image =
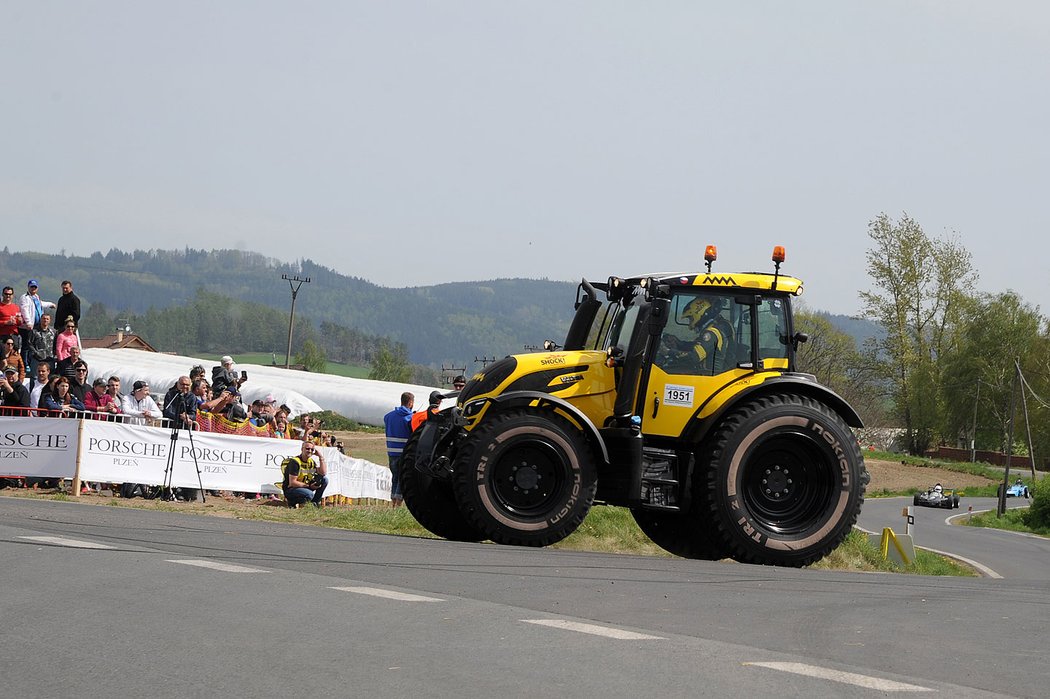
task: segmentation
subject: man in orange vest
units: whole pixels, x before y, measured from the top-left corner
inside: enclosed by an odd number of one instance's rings
[[[411,428],[413,432],[431,415],[436,415],[440,410],[440,406],[443,396],[439,391],[433,391],[429,397],[429,405],[427,410],[414,413],[411,420]]]

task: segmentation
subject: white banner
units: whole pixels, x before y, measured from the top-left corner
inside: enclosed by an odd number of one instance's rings
[[[30,417],[6,417],[0,417],[0,476],[62,477],[71,479],[75,472],[78,420],[70,419]]]
[[[21,417],[0,417],[0,476],[75,477],[78,451],[78,428],[83,425],[79,435],[80,480],[93,482],[162,485],[169,482],[175,487],[244,492],[280,493],[281,465],[285,458],[299,454],[302,446],[299,441],[181,430],[173,432],[169,429],[93,420]],[[320,448],[325,455],[329,483],[324,496],[342,495],[353,498],[390,499],[391,473],[387,467],[343,455],[336,448]]]
[[[299,454],[302,446],[299,441],[181,430],[174,431],[166,429],[88,420],[83,423],[80,478],[87,481],[142,483],[159,486],[169,481],[174,487],[199,488],[245,492],[280,493],[281,465],[285,458]],[[333,448],[322,448],[328,470],[329,485],[324,496],[342,495],[354,498],[375,498],[389,500],[391,477],[389,468],[359,459],[348,458]],[[165,478],[170,467],[170,478]]]

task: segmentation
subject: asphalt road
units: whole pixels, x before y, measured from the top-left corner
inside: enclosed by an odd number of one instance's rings
[[[793,570],[723,563],[501,547],[125,509],[0,497],[0,575],[4,693],[10,696],[265,696],[282,694],[334,696],[538,696],[564,692],[579,696],[868,696],[926,689],[962,696],[1044,696],[1050,677],[1043,655],[1050,621],[1050,586],[1045,581],[941,578]]]
[[[906,523],[901,513],[905,507],[911,507],[914,519],[912,534],[915,545],[962,558],[969,562],[979,564],[985,575],[1014,579],[1050,580],[1050,539],[1001,530],[948,524],[949,520],[956,521],[965,519],[970,509],[974,512],[996,509],[997,498],[962,498],[959,508],[951,510],[913,506],[911,497],[866,499],[858,523],[864,529],[878,533],[885,527],[892,528],[895,533],[904,533]],[[1030,502],[1022,498],[1008,498],[1007,507],[1027,507]]]

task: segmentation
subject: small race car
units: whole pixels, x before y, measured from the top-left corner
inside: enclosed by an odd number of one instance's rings
[[[1006,497],[1023,497],[1026,499],[1030,499],[1030,492],[1028,487],[1023,483],[1021,479],[1019,479],[1013,484],[1006,489]]]
[[[922,506],[949,509],[958,508],[960,498],[953,489],[944,489],[939,483],[924,492],[916,493],[913,498],[913,504],[916,506]]]

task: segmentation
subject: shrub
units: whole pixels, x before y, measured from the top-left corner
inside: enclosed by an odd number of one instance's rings
[[[1034,529],[1050,529],[1050,477],[1045,477],[1035,482],[1030,488],[1032,499],[1028,515],[1028,525]]]

